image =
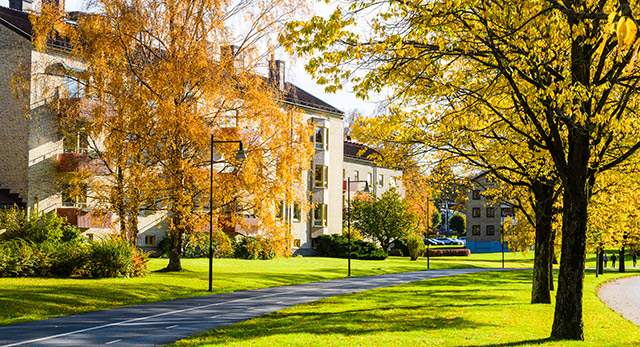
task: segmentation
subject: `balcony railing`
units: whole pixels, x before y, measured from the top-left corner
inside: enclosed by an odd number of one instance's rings
[[[108,228],[111,221],[112,215],[110,212],[102,213],[87,210],[75,207],[62,207],[56,209],[57,216],[66,217],[68,223],[81,229],[94,228],[99,228],[104,229]]]
[[[80,170],[88,170],[96,175],[108,175],[108,170],[104,162],[100,159],[91,159],[87,153],[59,153],[57,156],[57,170],[61,173],[77,172]]]

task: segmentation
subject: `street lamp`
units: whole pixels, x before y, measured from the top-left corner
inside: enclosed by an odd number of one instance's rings
[[[347,205],[348,215],[348,277],[352,276],[351,275],[351,220],[350,197],[351,183],[358,183],[363,182],[365,183],[365,187],[363,191],[366,193],[370,193],[368,181],[362,180],[356,180],[352,181],[349,176],[347,179],[347,201],[348,207]]]
[[[209,292],[213,292],[212,284],[213,270],[213,166],[214,162],[213,157],[213,153],[214,143],[239,143],[239,148],[235,157],[237,159],[246,159],[246,155],[243,149],[243,145],[241,141],[237,140],[223,141],[215,141],[212,133],[210,143],[210,202],[209,200],[210,213],[209,243]]]

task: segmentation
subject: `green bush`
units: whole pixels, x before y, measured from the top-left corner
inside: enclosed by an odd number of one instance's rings
[[[89,259],[89,251],[88,244],[85,242],[74,241],[76,242],[67,242],[59,243],[54,246],[50,264],[46,275],[59,277],[86,276],[86,269]]]
[[[108,237],[90,243],[89,250],[89,260],[87,266],[88,271],[91,276],[95,278],[124,276],[128,276],[133,269],[134,263],[133,264],[134,248],[125,241],[115,237]]]
[[[316,246],[321,256],[343,258],[348,258],[348,238],[341,235],[333,235],[322,235],[316,238],[315,239]],[[387,254],[382,249],[370,242],[359,240],[351,240],[351,256],[353,259],[376,260],[383,260],[387,258]]]
[[[411,260],[417,260],[419,256],[423,254],[426,248],[423,239],[419,235],[415,234],[410,234],[407,238],[406,243],[409,253]]]
[[[409,255],[410,252],[409,249],[405,243],[402,239],[396,239],[393,243],[393,244],[390,251],[389,255],[392,255],[391,251],[398,250],[400,251],[401,255],[402,256]]]
[[[469,249],[434,249],[430,248],[429,251],[429,257],[450,256],[470,256],[471,252]],[[425,251],[425,255],[426,257],[426,253]]]
[[[58,216],[54,213],[47,214],[36,212],[29,215],[22,210],[15,208],[3,209],[0,213],[0,228],[6,229],[6,233],[0,234],[0,240],[11,240],[18,239],[29,240],[38,244],[45,242],[65,242],[79,239],[80,233],[76,227],[68,225],[66,219]]]
[[[0,244],[0,277],[29,277],[38,275],[39,254],[34,247],[33,242],[21,239],[13,239],[13,240],[6,242]]]
[[[273,259],[275,256],[275,249],[268,239],[259,236],[257,237],[249,237],[245,236],[235,245],[234,252],[234,257],[241,259],[259,259],[264,260]]]

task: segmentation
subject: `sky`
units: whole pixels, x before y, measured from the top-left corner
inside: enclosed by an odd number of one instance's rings
[[[304,69],[304,65],[305,61],[299,58],[294,61],[283,52],[274,58],[285,61],[286,72],[285,70],[286,80],[304,90],[346,113],[357,109],[365,116],[374,116],[377,106],[377,102],[372,97],[370,101],[365,101],[357,98],[353,92],[347,87],[340,91],[328,94],[324,92],[324,87],[316,84],[311,77]],[[78,11],[82,10],[83,0],[64,0],[66,11]],[[323,2],[318,5],[323,8],[318,8],[318,13],[329,13],[327,6]],[[0,0],[0,6],[8,7],[8,0]]]

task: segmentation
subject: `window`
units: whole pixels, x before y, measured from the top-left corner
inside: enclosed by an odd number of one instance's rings
[[[473,225],[472,228],[472,235],[479,236],[481,233],[480,225]]]
[[[62,189],[62,205],[66,207],[73,207],[82,208],[86,207],[87,201],[87,187],[85,183],[79,186],[76,186],[68,183],[64,183]]]
[[[301,240],[299,239],[294,239],[293,242],[293,247],[299,248],[301,245]]]
[[[473,190],[472,193],[472,199],[475,200],[480,200],[480,190]]]
[[[73,98],[80,98],[84,97],[84,84],[80,82],[78,78],[70,75],[64,75],[64,83],[67,94],[68,92],[68,97]]]
[[[314,138],[315,148],[317,149],[324,150],[328,150],[328,129],[324,127],[316,127],[315,129]]]
[[[495,217],[495,209],[492,207],[487,207],[486,212],[486,216],[487,218],[491,218]]]
[[[327,188],[328,184],[328,168],[327,166],[317,165],[315,168],[314,183],[314,187],[317,188]]]
[[[77,131],[72,131],[64,135],[63,140],[63,153],[87,153],[89,145],[87,133],[83,130],[79,130]]]
[[[155,246],[156,244],[156,236],[154,235],[145,235],[145,245],[148,246]]]
[[[314,210],[314,226],[319,227],[325,227],[327,224],[327,205],[325,204],[316,204]]]
[[[486,234],[487,236],[491,236],[495,234],[495,226],[491,225],[487,225],[486,228]]]
[[[379,187],[383,187],[384,185],[384,175],[380,174],[378,178],[378,185]]]
[[[276,211],[275,215],[276,219],[281,220],[284,218],[284,201],[281,200],[276,203]]]
[[[472,217],[476,218],[481,216],[481,209],[477,207],[474,207],[472,210]]]
[[[293,207],[293,221],[296,222],[300,222],[301,218],[301,212],[300,205],[298,202],[294,202]]]
[[[369,172],[367,174],[367,180],[366,180],[368,185],[370,186],[368,187],[372,187],[372,174],[373,173]]]
[[[513,208],[501,208],[501,217],[513,216],[514,214]]]
[[[354,170],[354,181],[358,181],[359,179],[359,172],[358,170]]]

